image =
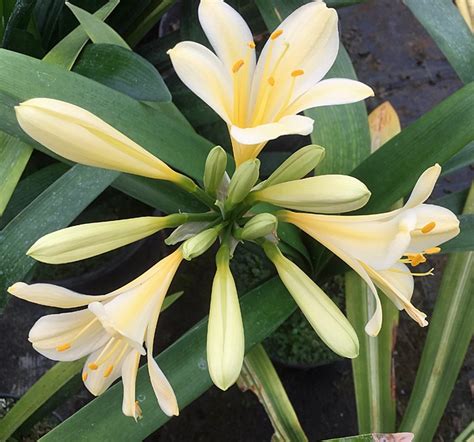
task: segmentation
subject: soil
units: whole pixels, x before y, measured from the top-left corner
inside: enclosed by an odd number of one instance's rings
[[[340,10],[342,37],[353,61],[360,80],[375,88],[376,97],[367,101],[369,110],[389,99],[399,114],[404,128],[462,86],[460,81],[432,40],[400,0],[371,0],[363,4]],[[311,441],[327,438],[357,434],[357,423],[350,361],[342,361],[331,365],[308,369],[296,369],[277,363],[275,365],[303,427]],[[242,394],[235,385],[225,393],[213,387],[147,440],[164,442],[181,441],[247,441],[269,441],[274,433],[263,409],[252,393]],[[28,330],[39,317],[53,310],[12,298],[0,320],[0,351],[3,357],[0,367],[0,391],[10,395],[21,395],[53,363],[33,351],[27,339]],[[173,286],[177,290],[184,290],[186,294],[180,302],[180,308],[173,308],[160,319],[160,347],[165,348],[207,313],[210,288],[214,270],[211,251],[206,258],[185,264]],[[399,417],[403,415],[413,383],[426,332],[402,314],[401,318],[395,355]],[[130,255],[125,263],[117,262],[113,272],[73,285],[75,289],[94,292],[113,289],[145,270],[163,254],[162,236],[157,234],[136,248],[127,250]],[[464,364],[434,441],[452,441],[473,419],[471,388],[474,377],[474,357],[471,351]],[[433,308],[441,272],[434,277],[417,284],[413,302],[429,315]],[[92,398],[83,390],[56,412],[63,419]],[[437,188],[438,195],[455,190],[460,181],[446,177]],[[465,171],[462,181],[472,179],[472,171]],[[438,268],[442,268],[444,258],[439,258]]]

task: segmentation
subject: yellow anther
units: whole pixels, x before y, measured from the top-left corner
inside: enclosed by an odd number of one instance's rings
[[[106,378],[112,373],[114,367],[112,366],[114,365],[109,365],[105,371],[104,372],[103,377]]]
[[[97,370],[99,366],[95,363],[90,363],[88,366],[89,369],[93,370]]]
[[[434,247],[432,248],[426,249],[424,253],[427,254],[437,254],[441,252],[441,248],[439,247]]]
[[[56,347],[56,350],[59,352],[63,352],[71,348],[71,344],[70,343],[66,343],[61,345],[60,345]]]
[[[426,234],[430,232],[435,228],[436,224],[434,221],[432,221],[421,228],[421,232],[424,234]]]
[[[270,86],[274,86],[275,84],[275,80],[273,76],[269,77],[267,81]]]
[[[413,267],[415,267],[422,263],[426,262],[426,258],[423,254],[419,253],[417,254],[407,254],[407,257],[410,263]]]
[[[277,29],[279,30],[275,30],[270,36],[271,40],[275,40],[276,39],[283,34],[283,30],[281,29]]]
[[[292,77],[296,77],[304,75],[304,70],[300,69],[299,69],[292,71],[291,74]]]
[[[140,406],[138,401],[135,401],[135,405],[136,413],[138,418],[142,418],[142,410]]]
[[[252,41],[248,43],[248,47],[251,49],[255,49],[256,45],[253,41]]]
[[[239,60],[235,62],[232,68],[232,71],[233,73],[237,73],[241,68],[244,64],[244,60],[240,59]]]
[[[83,382],[85,382],[87,380],[88,376],[88,372],[84,371],[86,372],[83,372],[82,377]]]

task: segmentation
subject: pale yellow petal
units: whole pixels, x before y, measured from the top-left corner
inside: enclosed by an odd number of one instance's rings
[[[278,184],[262,189],[252,194],[253,200],[267,202],[282,207],[311,212],[328,213],[337,213],[355,210],[365,205],[370,197],[370,192],[362,182],[353,177],[342,175],[322,175]]]
[[[122,364],[121,371],[123,386],[123,392],[122,411],[124,415],[132,417],[136,420],[141,416],[140,409],[137,405],[136,400],[136,380],[140,358],[140,353],[132,349],[124,359]]]
[[[229,124],[231,119],[232,99],[233,88],[231,75],[226,70],[222,61],[217,58],[217,56],[204,46],[193,42],[181,42],[168,52],[177,75],[185,85],[205,102],[225,121]]]
[[[368,118],[371,137],[371,152],[374,152],[388,141],[397,135],[401,130],[401,124],[397,113],[389,101],[386,101],[377,107],[370,113]]]
[[[27,254],[38,261],[53,264],[70,263],[108,252],[151,235],[166,227],[166,219],[162,217],[143,217],[138,218],[78,225],[56,231],[42,237],[28,250]]]
[[[353,103],[363,100],[374,95],[373,89],[361,82],[349,79],[339,78],[333,78],[322,81],[318,83],[291,103],[285,111],[286,114],[296,114],[302,111],[315,107]]]
[[[419,178],[407,202],[404,207],[406,209],[415,207],[425,202],[429,198],[432,193],[438,178],[441,172],[441,168],[439,164],[435,164],[435,165],[427,169]]]
[[[75,105],[61,101],[47,98],[36,98],[24,102],[15,107],[18,122],[23,130],[31,137],[55,153],[72,161],[82,164],[125,172],[148,177],[173,181],[178,181],[180,176],[167,165],[120,132],[93,114]]]

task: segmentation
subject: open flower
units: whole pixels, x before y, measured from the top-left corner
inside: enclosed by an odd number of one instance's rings
[[[327,7],[323,1],[313,1],[297,9],[272,33],[256,63],[255,45],[251,31],[241,16],[231,7],[222,0],[201,0],[199,8],[199,20],[216,54],[201,45],[193,42],[181,42],[168,52],[177,74],[189,88],[219,114],[229,127],[235,159],[238,164],[257,156],[267,141],[289,134],[309,135],[313,129],[313,119],[296,114],[313,107],[357,102],[373,95],[372,88],[354,80],[335,78],[321,81],[335,61],[339,46],[339,40],[336,11]]]
[[[122,377],[124,389],[122,409],[125,415],[137,418],[141,416],[141,411],[135,399],[135,384],[140,356],[146,354],[150,378],[160,407],[168,415],[177,415],[179,411],[175,395],[171,386],[152,356],[154,336],[159,314],[165,297],[172,280],[183,258],[180,248],[133,281],[106,295],[84,295],[50,284],[33,284],[17,283],[7,289],[13,296],[39,304],[62,308],[89,307],[78,311],[44,316],[37,321],[30,331],[29,340],[38,352],[51,359],[59,361],[73,361],[88,355],[83,371],[82,376],[85,385],[91,393],[97,396],[103,393],[117,378]],[[145,341],[147,350],[142,346]]]
[[[382,312],[375,285],[379,287],[395,304],[400,309],[405,309],[410,316],[422,326],[427,326],[426,315],[414,307],[410,302],[414,286],[413,276],[424,275],[432,273],[412,273],[406,264],[415,266],[426,261],[426,255],[440,252],[438,246],[459,234],[459,222],[454,214],[446,208],[424,203],[431,194],[441,169],[440,165],[435,165],[424,172],[419,179],[409,199],[403,208],[386,213],[363,216],[338,216],[297,213],[286,211],[279,212],[278,217],[280,221],[291,223],[307,233],[333,252],[355,270],[366,282],[376,298],[376,311],[366,326],[366,333],[376,336],[380,329],[382,320]]]

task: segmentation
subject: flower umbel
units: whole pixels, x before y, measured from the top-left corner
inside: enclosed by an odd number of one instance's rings
[[[251,32],[244,20],[236,11],[222,0],[201,0],[199,8],[199,21],[216,54],[201,45],[193,42],[181,42],[168,52],[176,72],[183,82],[215,111],[228,125],[237,164],[256,157],[268,141],[289,134],[309,135],[313,129],[313,119],[297,114],[309,108],[356,102],[373,95],[372,89],[364,84],[354,80],[337,78],[322,80],[336,59],[339,46],[339,40],[336,11],[321,1],[310,2],[295,11],[271,34],[256,63],[256,46]]]
[[[141,355],[147,354],[149,375],[160,407],[168,415],[177,415],[179,411],[176,399],[171,386],[152,357],[154,336],[160,310],[171,282],[183,258],[180,248],[163,259],[145,273],[126,285],[106,295],[84,295],[50,284],[32,284],[16,283],[8,289],[12,295],[35,303],[62,308],[88,306],[88,308],[77,311],[45,316],[39,319],[30,331],[29,340],[38,352],[51,359],[59,361],[69,361],[76,360],[88,355],[83,371],[82,376],[85,385],[91,393],[97,396],[103,393],[117,378],[122,377],[124,388],[124,394],[122,407],[123,413],[136,419],[141,416],[141,411],[135,399],[135,383],[139,362]],[[146,351],[142,345],[146,342]]]

